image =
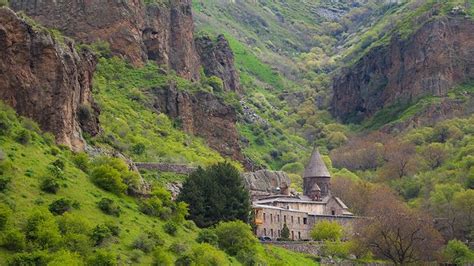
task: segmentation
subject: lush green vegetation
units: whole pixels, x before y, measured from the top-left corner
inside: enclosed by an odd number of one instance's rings
[[[95,98],[102,109],[100,119],[101,125],[104,129],[104,134],[97,138],[91,139],[91,143],[99,146],[112,148],[127,154],[135,161],[184,163],[202,165],[208,165],[223,160],[218,153],[208,148],[201,139],[184,134],[169,117],[164,114],[157,114],[152,107],[153,89],[168,85],[171,80],[175,81],[180,89],[187,90],[199,90],[198,86],[172,75],[160,75],[157,66],[151,63],[142,68],[134,68],[118,58],[105,59],[101,57],[94,79]]]
[[[184,183],[180,194],[177,200],[189,204],[190,209],[189,218],[195,222],[200,227],[207,227],[222,221],[227,221],[240,220],[248,223],[250,208],[249,195],[248,190],[244,187],[243,180],[237,169],[228,163],[220,163],[205,169],[199,168],[189,176]]]

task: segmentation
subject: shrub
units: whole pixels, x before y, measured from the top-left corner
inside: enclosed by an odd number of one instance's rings
[[[1,231],[6,228],[6,227],[8,220],[12,213],[9,207],[6,205],[2,203],[0,203],[0,231]]]
[[[172,236],[175,236],[177,232],[177,225],[175,223],[171,222],[168,222],[163,225],[163,230],[168,234]]]
[[[316,223],[311,232],[311,236],[314,240],[321,241],[327,240],[336,241],[340,240],[343,234],[343,228],[340,224],[336,222],[326,221],[322,221],[320,222]]]
[[[89,235],[92,229],[92,226],[88,219],[85,218],[79,214],[73,213],[65,213],[65,214],[57,218],[59,228],[62,234],[82,234]]]
[[[26,239],[24,235],[24,234],[17,230],[12,229],[5,232],[3,238],[2,242],[2,246],[6,249],[12,251],[19,252],[25,249],[26,245]]]
[[[8,185],[11,181],[11,177],[7,176],[0,176],[0,192],[2,192],[6,190],[8,186]]]
[[[65,169],[65,165],[66,167],[64,160],[60,158],[57,159],[53,162],[50,164],[64,171]]]
[[[116,194],[120,194],[124,192],[128,187],[122,182],[121,175],[117,170],[108,165],[102,165],[94,168],[91,174],[91,178],[94,183],[99,187],[105,190]]]
[[[8,265],[13,266],[35,265],[47,265],[48,261],[49,261],[49,257],[46,251],[36,251],[32,252],[18,253],[14,255],[13,255],[11,259],[8,261]]]
[[[52,177],[45,177],[41,183],[40,186],[41,190],[48,193],[55,194],[57,193],[60,187],[60,185],[56,178]]]
[[[94,243],[88,235],[76,233],[67,233],[63,238],[63,246],[66,248],[71,251],[76,252],[82,255],[88,255]]]
[[[97,246],[101,244],[107,239],[111,237],[112,237],[112,233],[108,226],[107,226],[104,224],[100,224],[95,227],[92,232],[91,238],[95,243],[96,247]]]
[[[65,250],[61,250],[61,251],[56,252],[51,256],[51,260],[49,261],[47,265],[50,266],[54,266],[73,265],[83,265],[83,261],[80,256],[79,254],[69,251]]]
[[[96,254],[92,256],[89,260],[89,265],[111,266],[113,266],[118,265],[116,255],[112,252],[101,249],[100,249],[96,251]]]
[[[16,141],[21,144],[26,145],[31,141],[31,135],[29,131],[24,129],[23,129],[19,131],[15,138]]]
[[[77,111],[78,118],[80,123],[83,124],[90,120],[92,117],[94,112],[91,107],[91,106],[83,104],[80,104]]]
[[[254,257],[257,243],[257,240],[253,234],[251,230],[250,226],[241,221],[233,221],[229,222],[222,222],[217,225],[215,229],[215,232],[218,237],[218,244],[219,248],[223,250],[228,254],[232,256],[235,256],[242,262]]]
[[[324,241],[324,244],[322,248],[322,252],[324,256],[328,256],[340,258],[348,258],[350,254],[351,246],[354,243],[350,242],[332,241]]]
[[[217,246],[218,242],[218,237],[214,231],[215,230],[209,229],[202,229],[204,230],[200,231],[196,240],[199,243],[206,243],[210,244],[214,246]]]
[[[66,212],[71,210],[73,204],[71,200],[63,198],[60,199],[55,201],[53,201],[49,206],[49,211],[55,215],[61,215]]]
[[[11,128],[12,128],[10,119],[8,117],[4,112],[1,112],[0,115],[0,135],[6,136],[9,135]],[[6,0],[0,0],[0,6],[2,6],[1,2]]]
[[[98,208],[101,210],[106,214],[118,217],[120,216],[121,210],[120,206],[113,200],[108,198],[102,198],[97,204]]]
[[[140,155],[144,153],[146,148],[146,146],[142,143],[138,143],[132,146],[132,153],[137,154],[135,155]]]
[[[453,263],[457,265],[461,265],[473,263],[474,261],[474,252],[470,250],[468,246],[462,242],[458,240],[450,240],[447,245],[444,251],[444,254],[449,263]]]
[[[156,244],[156,243],[153,238],[150,238],[149,235],[143,234],[133,241],[132,247],[135,249],[138,249],[144,252],[144,253],[148,253],[152,251]]]
[[[290,235],[290,231],[288,227],[285,222],[285,225],[284,223],[283,227],[281,231],[281,236],[282,240],[289,240]]]
[[[210,244],[204,243],[205,244],[200,244],[193,247],[191,255],[194,265],[229,265],[229,262],[225,253]]]
[[[89,167],[89,158],[87,154],[82,152],[83,153],[78,153],[73,156],[72,160],[76,167],[80,169],[84,172],[87,172]]]
[[[173,259],[171,255],[166,252],[161,248],[157,248],[153,253],[153,265],[156,266],[169,266],[173,265]]]
[[[25,228],[25,233],[28,240],[32,240],[39,246],[44,249],[52,248],[56,248],[60,244],[61,240],[61,235],[57,224],[53,216],[50,212],[38,210],[29,216]]]
[[[189,247],[186,243],[179,241],[177,242],[175,242],[170,245],[169,250],[175,254],[182,254],[187,253],[188,249],[189,251]]]

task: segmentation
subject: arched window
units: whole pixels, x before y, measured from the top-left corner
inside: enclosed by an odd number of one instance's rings
[[[266,236],[267,235],[266,230],[266,228],[264,228],[264,236]]]

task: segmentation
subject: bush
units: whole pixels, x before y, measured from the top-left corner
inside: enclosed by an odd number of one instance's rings
[[[62,251],[55,252],[52,256],[51,254],[51,259],[48,263],[47,265],[49,266],[53,266],[74,265],[83,265],[83,261],[79,255],[79,254],[69,251],[65,250],[60,250]]]
[[[2,192],[6,190],[8,186],[8,185],[11,181],[11,177],[7,176],[1,176],[0,174],[0,192]]]
[[[107,239],[111,237],[112,237],[112,233],[108,226],[105,225],[105,224],[102,224],[98,225],[94,228],[92,233],[91,238],[94,242],[96,246],[100,245],[101,244]]]
[[[168,222],[163,225],[163,230],[168,234],[172,236],[175,236],[177,232],[177,225],[175,223],[171,222]]]
[[[134,241],[132,245],[132,246],[134,249],[138,249],[144,252],[144,253],[148,253],[152,251],[156,244],[156,240],[155,242],[154,239],[149,237],[149,235],[144,234],[142,235],[141,235],[136,239]]]
[[[342,258],[348,258],[350,254],[350,251],[353,243],[351,242],[331,241],[324,241],[324,244],[322,248],[322,252],[325,256],[329,257],[329,256],[333,257]]]
[[[126,191],[127,187],[122,181],[120,172],[108,165],[103,165],[97,167],[92,170],[91,177],[92,181],[99,187],[105,190],[116,194],[120,194]]]
[[[215,232],[218,237],[218,244],[219,248],[223,250],[228,254],[232,256],[236,256],[240,262],[247,261],[255,256],[256,246],[258,241],[253,234],[251,230],[250,226],[241,221],[233,221],[231,222],[222,222],[217,225],[215,229]]]
[[[6,205],[2,203],[0,203],[0,231],[4,230],[6,227],[8,220],[12,213],[9,207]]]
[[[80,234],[89,235],[92,230],[92,226],[89,220],[85,218],[79,214],[75,213],[65,213],[65,214],[57,218],[59,228],[62,234],[66,235],[67,234]]]
[[[197,245],[192,248],[191,258],[195,265],[228,265],[230,264],[225,253],[210,244],[205,243]]]
[[[26,145],[31,141],[31,135],[29,131],[24,129],[20,131],[15,138],[16,141],[21,144]]]
[[[120,216],[121,210],[120,206],[113,200],[108,198],[102,198],[97,204],[98,208],[101,210],[106,214],[118,217]]]
[[[76,167],[80,169],[84,172],[87,172],[89,167],[89,158],[87,154],[82,152],[83,153],[78,153],[73,156],[72,160]]]
[[[462,242],[458,240],[452,240],[450,241],[449,241],[444,251],[444,254],[449,263],[454,263],[452,264],[460,265],[469,264],[474,262],[474,252],[470,250],[468,246]]]
[[[67,233],[63,238],[63,246],[69,250],[73,252],[76,252],[84,256],[85,255],[89,254],[90,250],[93,245],[93,243],[90,237],[90,236],[84,234],[72,233]]]
[[[1,243],[4,248],[11,251],[19,252],[25,249],[26,247],[26,239],[24,235],[24,234],[17,230],[12,229],[5,232],[3,238],[2,243]]]
[[[66,212],[71,210],[73,204],[71,200],[63,198],[60,199],[55,201],[53,201],[49,206],[49,211],[55,215],[61,215]]]
[[[176,255],[187,253],[188,249],[189,251],[189,247],[186,243],[179,241],[177,242],[175,242],[170,245],[169,250],[175,254],[178,254]]]
[[[6,136],[9,135],[11,128],[12,128],[10,119],[8,117],[4,112],[1,112],[0,115],[0,135]],[[5,0],[0,0],[0,7],[2,6],[2,2],[5,2]]]
[[[340,224],[336,222],[326,221],[322,221],[317,223],[316,223],[311,232],[311,236],[314,240],[319,241],[329,240],[334,241],[339,241],[341,238],[343,234],[343,228]]]
[[[215,230],[209,229],[202,229],[204,230],[200,231],[196,240],[199,243],[207,243],[217,247],[218,244],[218,237],[214,231]]]
[[[173,265],[173,259],[171,255],[166,252],[161,248],[157,248],[153,253],[153,265],[156,266],[169,266]]]
[[[89,265],[108,266],[113,266],[118,265],[116,255],[112,252],[100,249],[98,250],[97,250],[95,255],[92,256],[89,260]]]
[[[146,148],[146,146],[142,143],[138,143],[132,146],[132,153],[137,154],[135,155],[140,155],[144,153]]]
[[[8,265],[13,266],[37,265],[47,265],[48,261],[49,261],[49,257],[46,251],[37,251],[33,252],[28,252],[15,254],[8,262]]]
[[[59,191],[60,185],[56,178],[52,177],[45,177],[41,183],[40,187],[42,191],[53,194],[55,194]]]
[[[25,231],[27,239],[33,241],[39,246],[44,249],[53,248],[57,248],[61,241],[61,235],[57,224],[53,216],[50,212],[44,211],[36,211],[28,217],[27,222],[25,227]]]

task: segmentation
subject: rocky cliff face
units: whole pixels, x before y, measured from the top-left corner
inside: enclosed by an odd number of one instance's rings
[[[234,55],[230,47],[228,42],[223,35],[218,35],[216,42],[207,36],[200,37],[196,39],[196,44],[201,63],[207,77],[216,76],[222,79],[223,85],[225,91],[233,91],[240,92],[240,79],[234,63]]]
[[[268,196],[275,195],[290,195],[290,190],[291,180],[285,172],[279,171],[259,170],[254,172],[247,172],[242,175],[244,179],[246,188],[249,189],[252,199],[256,199]]]
[[[345,121],[359,121],[374,114],[378,110],[390,105],[407,103],[426,95],[445,96],[450,88],[474,77],[474,21],[463,17],[453,17],[428,21],[407,40],[403,40],[395,36],[387,46],[374,48],[354,65],[335,78],[334,83],[334,94],[332,102],[332,113]]]
[[[226,105],[218,98],[212,94],[204,92],[200,92],[193,94],[187,92],[179,91],[174,84],[168,87],[162,88],[155,88],[153,91],[156,96],[155,98],[154,107],[158,112],[163,112],[171,117],[179,119],[182,127],[185,132],[202,137],[206,140],[209,146],[219,152],[224,156],[227,156],[239,161],[243,162],[244,160],[239,143],[239,136],[236,128],[237,114],[233,107]]]
[[[86,1],[72,0],[57,1],[53,0],[38,1],[34,0],[12,0],[10,5],[14,10],[23,11],[37,21],[49,28],[55,28],[81,42],[92,43],[101,40],[109,42],[113,54],[124,57],[135,65],[142,65],[147,59],[156,60],[158,64],[166,66],[175,71],[183,77],[192,80],[199,80],[199,60],[195,49],[193,32],[194,28],[190,0],[173,0],[168,3],[147,5],[140,0],[120,1],[110,1],[90,0]]]
[[[93,135],[99,133],[98,118],[98,110],[92,100],[91,88],[92,76],[96,65],[95,57],[87,50],[76,51],[73,41],[66,39],[54,39],[47,30],[38,27],[34,27],[7,8],[0,8],[0,75],[0,98],[16,109],[19,114],[32,118],[39,123],[43,130],[54,133],[58,142],[77,150],[83,149],[84,142],[81,136],[82,129]]]

